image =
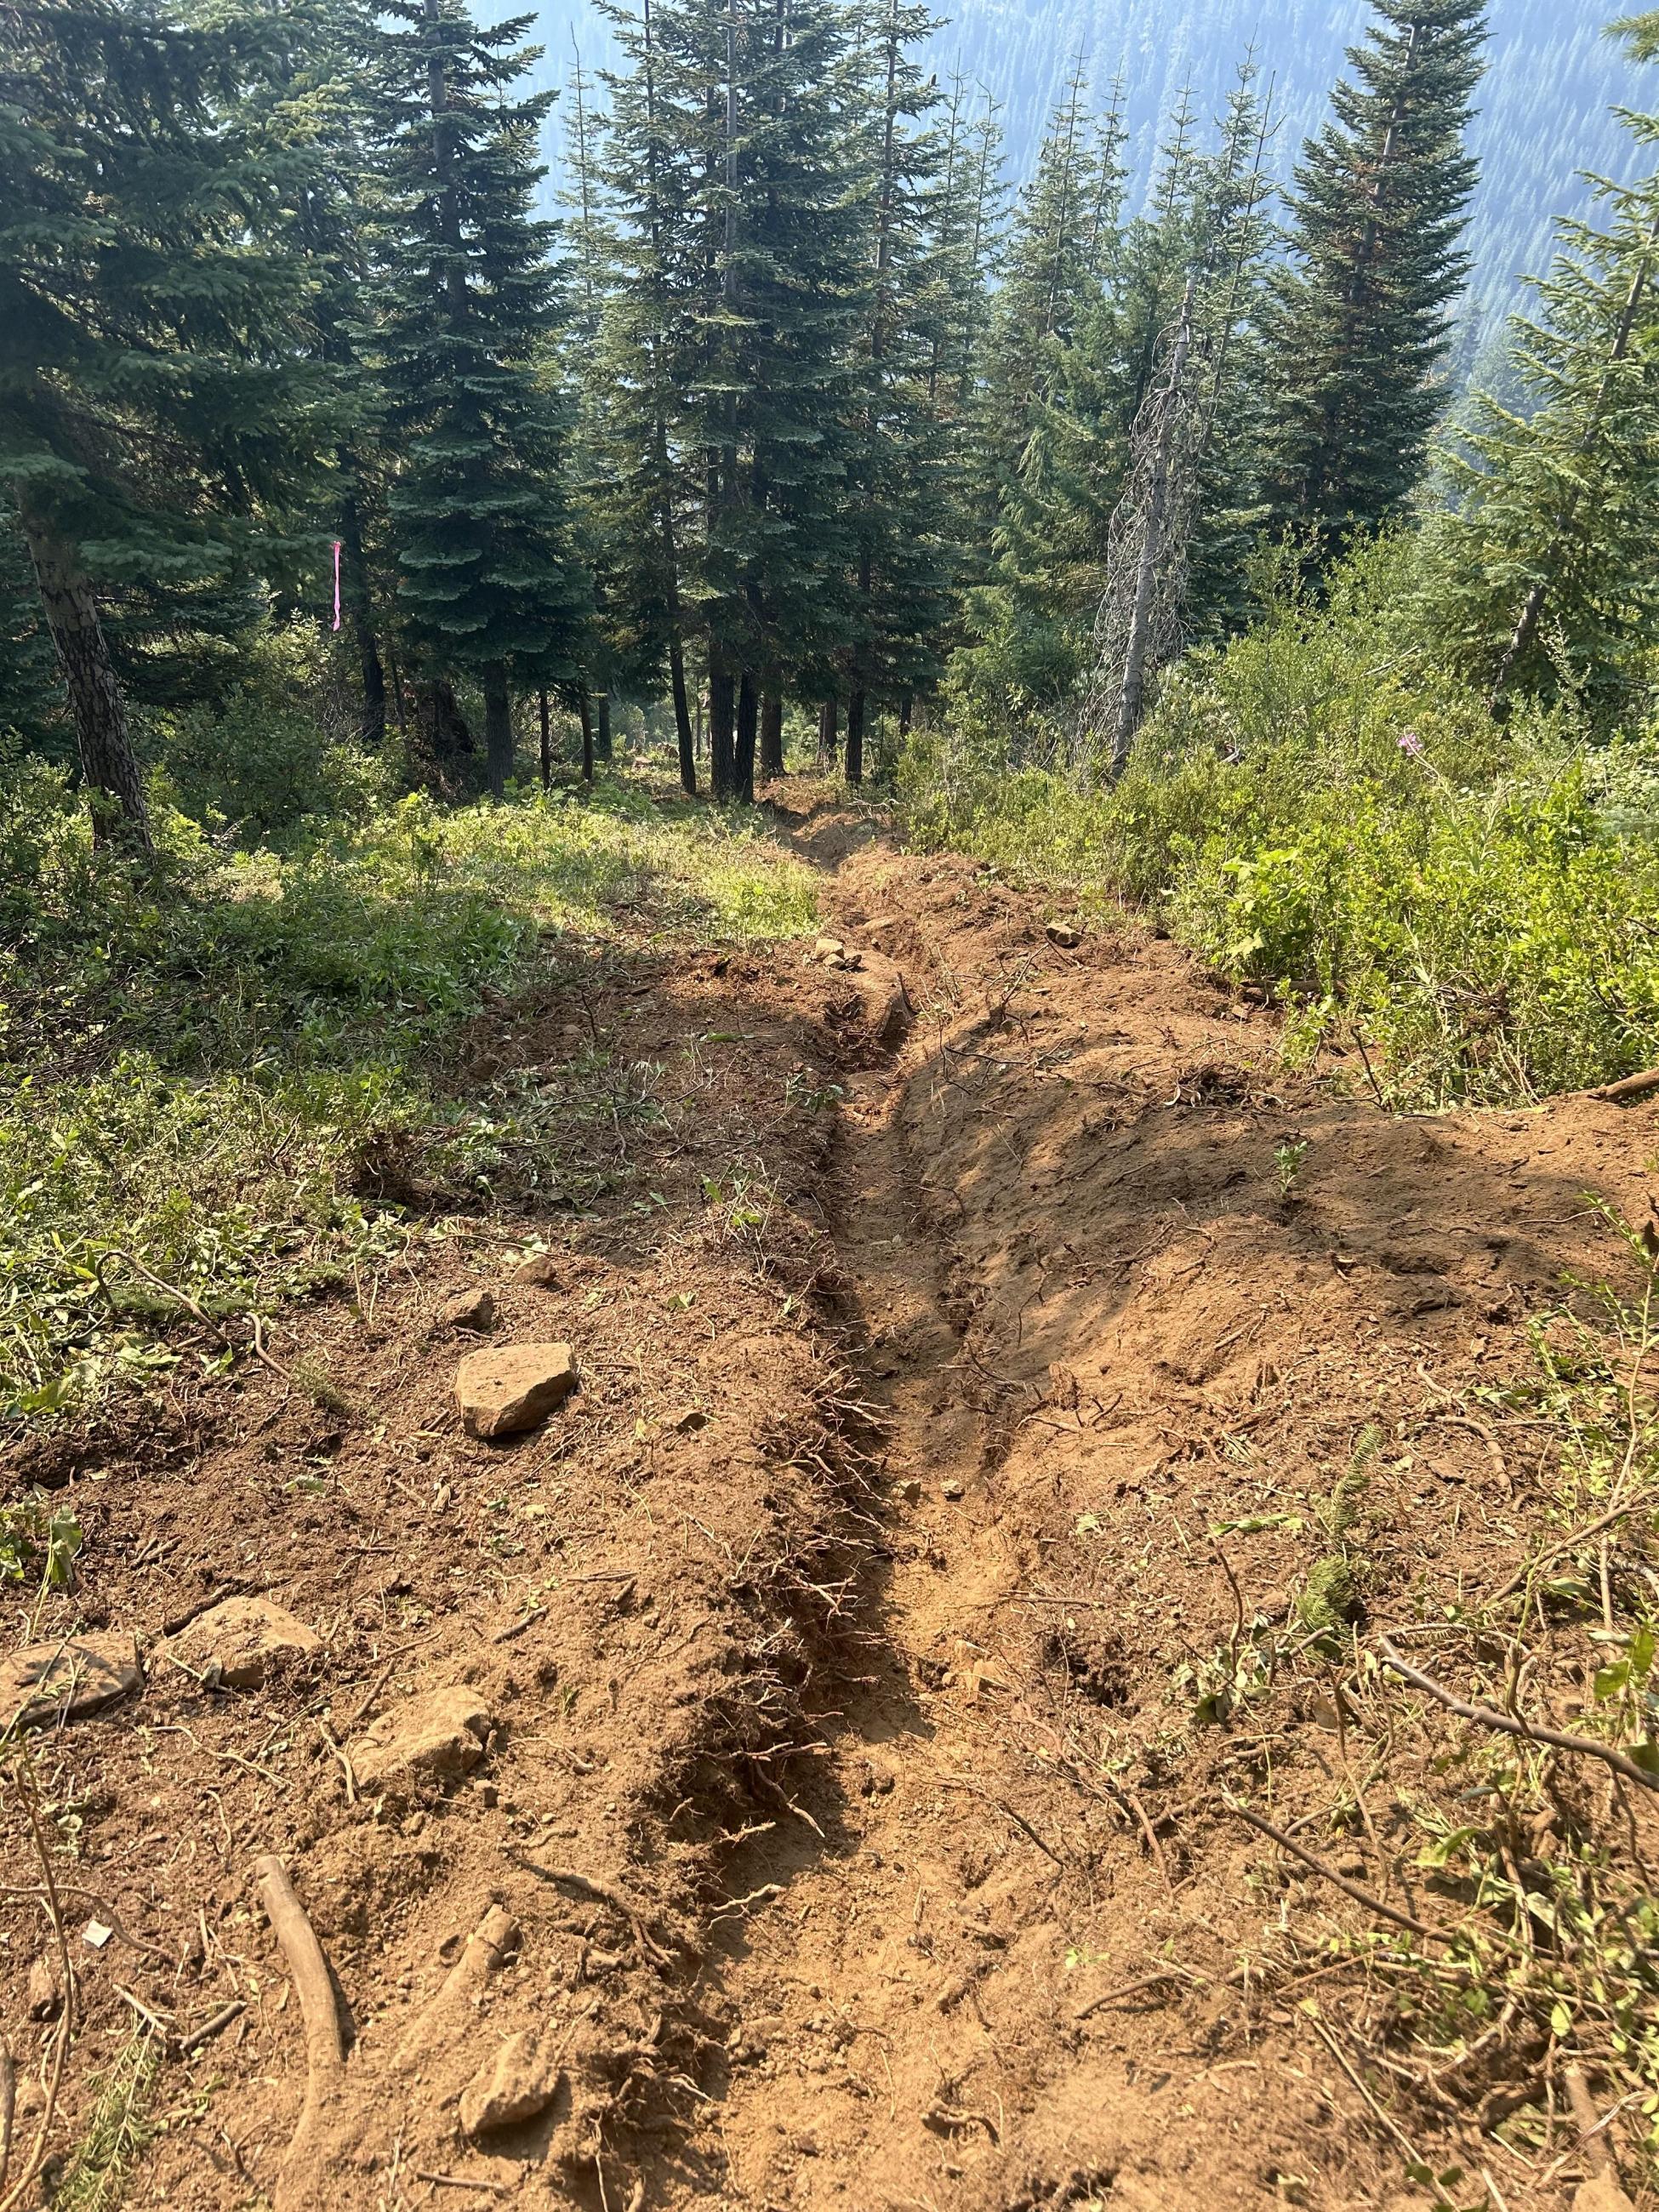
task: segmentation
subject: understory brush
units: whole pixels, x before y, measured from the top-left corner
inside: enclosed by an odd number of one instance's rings
[[[268,1313],[280,1298],[370,1276],[406,1248],[423,1187],[462,1204],[505,1183],[551,1202],[585,1202],[583,1131],[651,1111],[652,1071],[577,1055],[553,1086],[468,1068],[464,1030],[495,993],[580,980],[609,943],[740,942],[802,933],[813,923],[811,879],[759,830],[628,782],[512,804],[441,810],[419,794],[313,831],[286,852],[226,853],[176,811],[160,819],[161,853],[153,871],[96,852],[60,778],[37,763],[0,782],[0,1419],[51,1413],[173,1361],[166,1324],[190,1309],[210,1322]]]
[[[1609,1080],[1659,1062],[1659,737],[1647,732],[1593,740],[1570,704],[1524,711],[1500,729],[1477,694],[1438,667],[1407,620],[1408,550],[1387,544],[1355,561],[1318,609],[1283,591],[1254,629],[1226,648],[1196,653],[1170,678],[1121,782],[1108,786],[1055,766],[1009,773],[968,732],[947,727],[914,740],[900,779],[906,830],[921,845],[965,847],[999,867],[1100,897],[1145,902],[1229,980],[1263,984],[1294,1007],[1286,1051],[1307,1059],[1323,1043],[1364,1049],[1392,1103],[1508,1103]]]

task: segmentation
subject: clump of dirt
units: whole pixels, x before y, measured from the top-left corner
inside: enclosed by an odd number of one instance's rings
[[[271,1370],[181,1364],[143,1410],[13,1455],[14,1486],[45,1480],[86,1531],[75,1588],[15,1613],[16,1639],[116,1626],[141,1635],[143,1693],[32,1740],[22,1779],[61,1902],[66,1978],[38,1870],[0,1897],[0,2006],[34,2127],[65,2050],[52,2140],[76,2141],[126,2052],[163,2053],[133,2203],[415,2207],[485,2189],[590,2208],[905,2206],[995,2212],[1238,2206],[1552,2208],[1595,2160],[1565,2120],[1568,2057],[1634,2185],[1654,1795],[1595,1754],[1509,1734],[1443,1697],[1617,1748],[1639,1729],[1654,1453],[1644,1373],[1654,1271],[1583,1194],[1643,1223],[1656,1109],[1565,1101],[1530,1113],[1389,1120],[1340,1085],[1285,1074],[1273,1013],[1218,988],[1166,940],[1077,927],[968,861],[900,854],[869,818],[793,802],[781,828],[824,872],[834,946],[679,959],[558,951],[546,989],[481,1023],[468,1049],[547,1091],[595,1052],[633,1071],[628,1115],[592,1115],[550,1178],[441,1223],[395,1291],[318,1305],[271,1340]],[[462,1431],[452,1384],[482,1328],[490,1341],[571,1345],[582,1389],[528,1437],[487,1445]],[[252,1871],[267,1853],[284,1868],[334,1973],[348,2055],[309,2097],[301,1992]],[[215,1669],[210,1607],[232,1595],[270,1599],[305,1629],[234,1692]],[[13,1802],[12,1866],[36,1850]]]

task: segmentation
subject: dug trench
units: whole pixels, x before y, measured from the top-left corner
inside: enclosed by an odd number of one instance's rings
[[[33,1608],[35,1641],[134,1638],[122,1696],[30,1730],[9,1812],[0,2013],[18,2079],[9,2185],[88,2205],[123,2161],[94,2148],[125,2128],[127,2202],[198,2209],[421,2206],[506,2197],[586,2208],[1355,2208],[1614,2206],[1641,2195],[1654,1812],[1640,1761],[1604,1756],[1639,1734],[1651,1518],[1647,1249],[1584,1200],[1644,1225],[1654,1110],[1572,1100],[1512,1115],[1385,1115],[1356,1064],[1285,1073],[1278,1024],[1129,917],[1079,919],[963,860],[904,854],[866,820],[797,801],[778,826],[823,875],[823,939],[739,954],[563,944],[542,988],[477,1024],[479,1057],[559,1079],[597,1054],[618,1072],[560,1206],[459,1217],[380,1297],[320,1304],[234,1370],[13,1454],[8,1480],[64,1499],[85,1533],[76,1585]],[[507,1443],[468,1437],[453,1390],[470,1348],[568,1343],[582,1388],[543,1425]],[[227,1597],[282,1608],[238,1629]],[[1447,1707],[1499,1707],[1528,1736]]]

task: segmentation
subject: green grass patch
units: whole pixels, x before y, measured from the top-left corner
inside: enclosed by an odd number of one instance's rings
[[[582,971],[605,946],[750,942],[800,934],[815,926],[813,879],[758,826],[620,781],[594,793],[445,810],[416,795],[277,853],[225,854],[179,815],[167,820],[162,867],[145,877],[91,851],[82,820],[57,779],[35,770],[0,787],[0,1418],[40,1418],[77,1406],[121,1376],[138,1380],[175,1358],[167,1343],[188,1298],[214,1318],[260,1310],[319,1285],[359,1282],[402,1251],[412,1231],[394,1187],[414,1174],[479,1194],[506,1184],[579,1205],[594,1194],[591,1134],[653,1114],[653,1071],[579,1052],[552,1088],[517,1076],[470,1081],[454,1048],[485,993]]]

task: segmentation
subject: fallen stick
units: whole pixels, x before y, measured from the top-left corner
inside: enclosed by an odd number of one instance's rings
[[[237,2000],[223,2007],[199,2027],[178,2041],[176,2047],[180,2057],[190,2056],[223,2033],[246,2011],[246,2001]]]
[[[1632,1102],[1659,1089],[1659,1069],[1653,1069],[1620,1080],[1607,1085],[1589,1089],[1576,1095],[1585,1099],[1599,1103],[1625,1103]]]
[[[623,1893],[611,1886],[575,1870],[548,1867],[514,1850],[507,1854],[513,1862],[551,1885],[572,1891],[610,1909],[630,1925],[638,1942],[655,1963],[665,1966],[672,1963],[672,1954],[652,1938],[643,1911]]]
[[[1403,1659],[1386,1638],[1379,1646],[1389,1666],[1453,1713],[1526,1741],[1532,1741],[1599,1759],[1626,1778],[1650,1790],[1659,1791],[1659,1775],[1650,1773],[1621,1752],[1590,1738],[1573,1735],[1542,1725],[1527,1723],[1496,1709],[1467,1701]]]
[[[1494,1606],[1518,1591],[1532,1577],[1563,1554],[1598,1536],[1623,1520],[1659,1506],[1659,1492],[1650,1489],[1547,1548],[1538,1558],[1528,1562],[1485,1602]]]
[[[415,2179],[433,2187],[452,2189],[499,2197],[506,2192],[498,2184],[440,2173],[421,2169],[410,2169]]]
[[[15,2070],[9,2049],[0,2040],[0,2188],[3,2188],[9,2160],[15,2112]]]
[[[1073,2024],[1081,2024],[1098,2012],[1158,1988],[1174,1984],[1188,1986],[1184,1977],[1172,1971],[1161,1971],[1109,1991],[1092,2000],[1073,2015]]]
[[[255,1869],[258,1894],[288,1966],[299,2001],[307,2036],[307,2078],[305,2099],[283,2162],[286,2168],[295,2159],[309,2136],[325,2095],[344,2070],[345,2048],[331,1977],[320,1944],[280,1860],[270,1854],[257,1861]]]
[[[1449,1933],[1424,1923],[1378,1898],[1338,1871],[1267,1820],[1231,1796],[1224,1796],[1222,1802],[1228,1810],[1289,1851],[1329,1883],[1366,1908],[1427,1939],[1450,1943],[1454,1939]]]

